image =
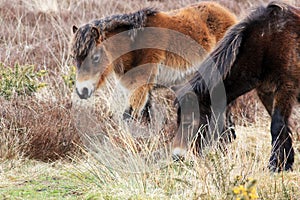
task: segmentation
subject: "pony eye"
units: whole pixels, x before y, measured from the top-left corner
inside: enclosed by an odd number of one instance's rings
[[[94,63],[98,63],[100,60],[100,55],[98,54],[96,54],[92,56],[92,60]]]

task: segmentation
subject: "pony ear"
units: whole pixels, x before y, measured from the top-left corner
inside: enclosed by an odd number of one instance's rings
[[[273,15],[278,15],[282,13],[283,11],[287,9],[286,5],[284,3],[278,2],[272,2],[266,7],[271,11],[269,12]]]
[[[77,26],[73,25],[72,29],[73,33],[74,35],[78,29]]]
[[[100,36],[100,34],[97,28],[96,27],[92,27],[91,32],[93,36],[95,39],[96,40],[98,40]]]

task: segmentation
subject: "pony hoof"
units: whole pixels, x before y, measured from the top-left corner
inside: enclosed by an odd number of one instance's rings
[[[123,114],[123,120],[128,121],[132,120],[133,118],[129,113],[125,112]]]
[[[282,170],[278,170],[280,169],[275,166],[271,165],[268,166],[270,172],[276,173],[274,172],[279,172]]]
[[[229,138],[231,143],[232,142],[236,139],[237,135],[236,137],[236,132],[234,128],[233,127],[230,131],[230,138]]]
[[[276,172],[278,173],[284,170],[285,171],[293,171],[292,164],[288,163],[285,164],[283,168],[283,166],[279,166],[275,163],[270,163],[268,167],[270,171],[275,173]]]
[[[280,172],[281,171],[278,165],[277,159],[276,158],[272,158],[273,156],[270,158],[270,161],[268,165],[268,168],[270,172],[275,172],[273,173],[277,172]]]
[[[286,164],[284,170],[287,171],[291,171],[292,172],[293,171],[292,164]]]
[[[129,108],[124,111],[123,116],[123,120],[128,121],[132,120],[133,118],[132,114],[131,116],[133,110],[132,109],[130,106]]]

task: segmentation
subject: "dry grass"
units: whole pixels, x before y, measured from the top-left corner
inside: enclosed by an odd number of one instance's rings
[[[295,172],[271,176],[266,169],[270,149],[269,118],[253,92],[239,99],[234,110],[238,127],[238,139],[229,147],[226,155],[215,149],[205,152],[201,158],[195,158],[190,153],[188,160],[193,160],[193,164],[187,163],[175,164],[171,162],[169,144],[176,130],[176,118],[172,102],[173,94],[163,95],[166,91],[154,92],[155,112],[153,123],[147,125],[134,122],[126,124],[121,119],[125,97],[113,80],[93,98],[88,101],[79,100],[65,84],[62,76],[69,72],[72,63],[67,55],[72,24],[80,25],[93,19],[116,13],[130,12],[145,7],[156,7],[166,10],[177,8],[196,2],[196,0],[174,2],[170,0],[154,1],[139,0],[127,1],[78,1],[66,0],[60,1],[24,0],[8,1],[0,0],[0,62],[8,66],[33,64],[38,69],[48,70],[48,75],[42,79],[49,85],[33,97],[14,97],[10,100],[0,98],[0,172],[0,189],[8,190],[17,186],[21,188],[38,176],[57,177],[70,177],[62,172],[62,168],[87,183],[79,187],[83,190],[80,194],[76,189],[66,192],[75,192],[66,197],[113,199],[184,199],[233,199],[237,198],[231,192],[236,185],[240,185],[249,177],[257,180],[257,189],[260,199],[299,199],[299,160],[296,156]],[[219,2],[229,8],[239,16],[243,16],[253,6],[260,4],[262,0],[252,1],[238,0],[234,1],[220,0]],[[74,157],[80,155],[75,164],[61,160],[50,164],[27,160],[28,158],[45,161]],[[298,133],[295,138],[299,137],[300,126],[297,120],[300,116],[299,108],[294,110],[292,123],[294,131]],[[14,194],[0,193],[3,198],[19,198]],[[295,142],[296,152],[298,156],[299,143]],[[236,176],[243,178],[235,183]],[[79,183],[72,178],[69,182]],[[294,1],[289,1],[295,5],[300,3]],[[41,166],[42,170],[34,170]],[[88,155],[81,155],[84,151]],[[43,180],[41,183],[49,184]],[[56,184],[62,184],[59,180]]]
[[[67,155],[71,152],[76,152],[78,148],[76,145],[80,142],[80,138],[76,132],[76,128],[70,115],[71,102],[52,102],[51,104],[38,100],[30,98],[25,98],[24,100],[14,99],[9,102],[3,100],[1,106],[2,104],[1,112],[3,116],[1,121],[2,123],[1,131],[5,139],[1,139],[0,158],[10,158],[16,156],[16,154],[20,153],[24,156],[46,161],[50,160],[54,160]]]

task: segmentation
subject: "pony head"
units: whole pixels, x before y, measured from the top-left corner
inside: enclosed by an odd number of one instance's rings
[[[71,54],[75,61],[77,70],[76,85],[76,91],[80,98],[85,99],[89,98],[98,86],[100,80],[107,71],[112,71],[109,68],[109,63],[106,55],[105,54],[103,45],[101,45],[103,38],[100,31],[97,27],[92,24],[87,24],[79,28],[73,25],[73,30],[74,36],[71,48]]]
[[[137,34],[137,31],[146,25],[148,15],[153,15],[158,11],[148,8],[130,14],[114,15],[99,20],[95,20],[78,28],[73,25],[73,38],[71,42],[71,55],[74,59],[77,67],[76,87],[76,91],[80,98],[85,99],[89,98],[95,90],[99,88],[106,79],[109,74],[115,70],[119,72],[122,71],[122,60],[126,60],[125,56],[130,52],[130,46]]]

